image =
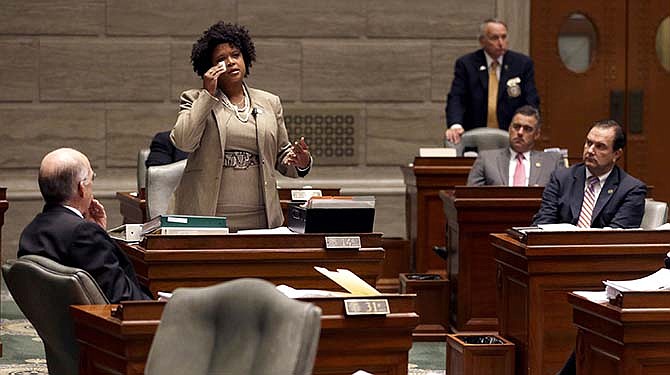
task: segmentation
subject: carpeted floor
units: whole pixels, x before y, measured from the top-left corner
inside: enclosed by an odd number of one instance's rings
[[[25,318],[14,302],[6,288],[3,280],[0,292],[0,337],[3,347],[3,354],[0,360],[0,375],[35,375],[48,374],[42,342],[30,324]],[[445,375],[446,349],[446,344],[441,342],[437,343],[415,343],[409,354],[409,375]]]

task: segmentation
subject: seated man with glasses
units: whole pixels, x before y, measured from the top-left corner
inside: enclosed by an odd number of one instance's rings
[[[467,185],[472,186],[494,185],[505,186],[543,186],[548,183],[552,172],[556,169],[563,167],[560,153],[552,152],[545,152],[532,150],[536,140],[540,138],[541,126],[541,120],[539,112],[536,108],[526,104],[516,110],[509,127],[509,148],[481,151],[468,176]]]
[[[127,257],[106,232],[107,218],[104,206],[93,195],[93,182],[95,175],[87,157],[78,151],[68,148],[61,148],[48,153],[43,159],[40,166],[38,180],[40,190],[45,202],[44,208],[23,231],[20,238],[18,256],[29,255],[38,255],[49,258],[66,266],[83,269],[91,274],[111,303],[117,303],[124,300],[152,299],[151,292],[139,284],[132,265]]]

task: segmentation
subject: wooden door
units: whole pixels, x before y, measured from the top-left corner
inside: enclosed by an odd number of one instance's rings
[[[670,2],[666,0],[561,0],[533,0],[531,6],[531,53],[536,65],[536,81],[540,95],[544,121],[541,146],[568,148],[570,157],[580,159],[585,135],[592,122],[599,119],[612,118],[620,122],[626,130],[628,137],[625,159],[618,164],[654,188],[653,195],[657,200],[670,201],[670,184],[663,182],[666,168],[664,143],[670,141],[670,127],[666,123],[669,116],[664,116],[664,108],[670,108],[670,99],[663,93],[670,88],[670,73],[661,64],[656,52],[656,33],[660,24],[670,13]],[[590,64],[582,71],[571,70],[562,59],[558,41],[560,35],[580,34],[580,22],[572,22],[575,14],[580,15],[594,26],[595,33],[594,44],[590,50]]]
[[[670,17],[670,0],[628,0],[628,47],[627,88],[628,114],[627,118],[628,130],[627,171],[653,187],[653,198],[670,203],[670,182],[668,181],[670,140],[670,64],[667,60],[667,54],[670,49],[670,29],[665,29],[665,38],[661,38],[666,52],[666,67],[662,66],[657,49],[657,31],[664,19]]]

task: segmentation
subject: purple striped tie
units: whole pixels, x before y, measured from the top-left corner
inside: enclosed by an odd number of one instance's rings
[[[590,176],[588,180],[588,187],[585,189],[583,202],[580,213],[578,221],[577,226],[583,228],[591,228],[592,215],[593,211],[596,202],[595,195],[595,186],[599,181],[598,177],[594,176]]]

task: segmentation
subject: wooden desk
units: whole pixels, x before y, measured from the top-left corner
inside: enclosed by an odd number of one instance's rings
[[[574,347],[576,331],[571,322],[571,307],[566,301],[566,294],[574,290],[603,290],[602,279],[624,280],[641,277],[658,269],[662,264],[670,242],[670,231],[615,230],[609,231],[530,233],[523,243],[507,234],[491,234],[491,240],[495,249],[497,304],[500,334],[515,343],[517,352],[516,361],[516,374],[553,375],[560,369]]]
[[[7,210],[9,206],[8,201],[6,197],[6,187],[0,187],[0,248],[1,250],[2,238],[2,227],[4,224],[4,215]],[[0,342],[0,356],[2,356],[2,342]],[[1,256],[0,258],[0,264],[2,263]]]
[[[144,196],[139,194],[136,192],[116,192],[116,197],[119,201],[120,205],[120,212],[123,219],[123,224],[137,224],[144,223],[148,221],[147,215],[146,200]]]
[[[448,264],[448,277],[452,285],[450,323],[452,331],[498,331],[498,323],[496,308],[496,268],[489,234],[503,231],[514,226],[527,226],[531,224],[533,215],[537,212],[540,206],[543,187],[520,187],[488,186],[476,187],[456,186],[453,190],[440,192],[448,227],[447,236]]]
[[[351,374],[360,368],[375,374],[408,374],[408,352],[412,345],[411,333],[418,321],[418,317],[414,311],[413,295],[383,295],[389,301],[391,314],[385,316],[368,316],[346,317],[341,298],[314,298],[301,300],[314,303],[322,309],[321,332],[313,374]],[[138,318],[121,319],[112,316],[111,312],[116,305],[71,306],[71,310],[75,323],[76,337],[80,344],[80,374],[143,374],[146,361],[153,337],[158,326],[164,304],[160,302],[149,302],[146,311]]]
[[[137,223],[143,223],[148,222],[145,191],[143,189],[139,194],[135,192],[117,192],[116,196],[120,203],[120,211],[124,224]],[[291,191],[296,189],[282,188],[277,188],[284,217],[284,225],[286,225],[287,209],[288,211],[288,204],[291,200]],[[322,195],[327,196],[340,196],[340,188],[324,188],[322,189],[317,189],[322,191]]]
[[[573,321],[577,329],[577,373],[584,375],[625,375],[632,374],[641,375],[664,374],[669,373],[670,359],[670,306],[663,308],[621,308],[608,303],[596,303],[571,293],[567,298],[573,309]]]
[[[452,158],[422,157],[416,157],[413,164],[402,169],[406,186],[406,225],[412,248],[412,268],[415,272],[424,273],[437,273],[446,277],[444,261],[432,251],[433,246],[441,246],[445,245],[446,224],[441,201],[438,194],[440,190],[448,190],[457,185],[466,185],[467,177],[475,158],[456,157]]]
[[[340,290],[339,286],[313,269],[315,265],[325,267],[332,270],[339,268],[349,269],[373,286],[380,273],[384,256],[381,233],[356,234],[361,238],[362,248],[358,250],[325,250],[325,234],[248,235],[188,236],[149,235],[139,244],[118,243],[132,261],[139,280],[153,292],[162,291],[171,291],[177,287],[198,287],[243,277],[253,277],[265,279],[277,285],[284,284],[297,288]]]

